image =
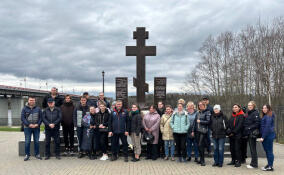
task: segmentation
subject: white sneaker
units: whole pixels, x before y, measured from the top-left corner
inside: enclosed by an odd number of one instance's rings
[[[248,169],[252,169],[255,168],[250,165],[246,165]]]
[[[108,160],[108,156],[106,155],[104,155],[99,159],[104,161],[107,160]]]

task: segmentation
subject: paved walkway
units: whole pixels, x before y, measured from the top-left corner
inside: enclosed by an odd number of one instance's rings
[[[48,160],[36,160],[32,156],[30,161],[24,162],[22,157],[18,157],[18,140],[24,137],[22,132],[0,132],[0,175],[15,174],[25,175],[34,174],[46,174],[51,175],[72,174],[76,175],[81,174],[97,174],[102,175],[113,174],[117,175],[121,174],[126,175],[126,174],[135,175],[145,174],[150,175],[172,174],[181,175],[189,174],[196,175],[211,175],[215,174],[222,175],[238,175],[275,174],[284,175],[284,145],[275,144],[274,148],[275,158],[274,172],[264,172],[259,169],[253,170],[248,170],[244,165],[240,168],[236,168],[226,165],[222,168],[213,168],[211,165],[213,161],[212,158],[206,160],[206,166],[202,167],[192,162],[186,163],[180,163],[168,161],[164,161],[160,159],[156,161],[144,160],[136,163],[130,162],[126,163],[121,159],[115,162],[94,160],[89,160],[86,158],[81,159],[73,158],[68,158],[62,157],[61,161],[54,158]],[[260,167],[266,165],[266,159],[260,157],[259,162]],[[226,158],[225,163],[229,162],[230,158]]]

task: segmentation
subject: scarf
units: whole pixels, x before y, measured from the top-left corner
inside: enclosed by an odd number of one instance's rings
[[[244,112],[242,110],[238,113],[233,113],[232,115],[234,118],[234,126],[235,128],[235,124],[237,117],[237,116],[242,115],[244,115]]]

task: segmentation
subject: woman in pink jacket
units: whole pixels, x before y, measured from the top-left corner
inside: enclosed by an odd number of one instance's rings
[[[151,105],[149,109],[149,113],[144,116],[143,120],[143,124],[145,131],[146,132],[151,133],[154,137],[154,141],[151,143],[147,143],[147,158],[145,159],[149,159],[156,160],[158,156],[158,146],[159,134],[160,118],[159,114],[158,114],[155,106],[153,105]]]

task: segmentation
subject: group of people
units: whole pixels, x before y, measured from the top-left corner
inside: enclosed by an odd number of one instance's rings
[[[62,125],[65,145],[64,155],[74,155],[74,128],[76,129],[78,141],[78,158],[82,158],[86,155],[91,159],[95,159],[100,151],[102,156],[99,160],[108,160],[108,137],[111,137],[111,161],[117,160],[120,147],[119,139],[121,141],[123,149],[124,161],[128,163],[128,145],[127,137],[130,135],[133,149],[133,157],[131,161],[136,162],[140,160],[141,150],[141,140],[147,143],[146,149],[147,149],[146,159],[157,160],[160,156],[165,160],[170,160],[175,161],[176,156],[178,162],[184,162],[191,161],[193,151],[194,161],[202,166],[205,166],[205,149],[210,154],[212,140],[214,151],[214,167],[222,167],[224,163],[224,150],[226,138],[229,138],[231,156],[232,160],[226,165],[232,165],[236,167],[240,167],[242,163],[246,163],[247,145],[248,143],[251,153],[251,161],[246,168],[258,168],[258,159],[256,145],[259,140],[262,144],[267,156],[268,164],[261,170],[268,171],[273,171],[273,163],[274,159],[273,150],[273,141],[275,137],[274,124],[275,115],[272,111],[271,106],[267,104],[262,107],[261,115],[258,111],[254,101],[250,101],[247,106],[247,112],[238,104],[232,105],[232,115],[228,119],[221,109],[221,106],[217,104],[212,108],[209,104],[209,98],[205,97],[195,105],[193,101],[186,102],[182,99],[178,100],[176,108],[159,102],[157,108],[154,104],[149,107],[149,111],[144,115],[137,104],[132,104],[130,110],[124,109],[122,101],[118,100],[110,106],[110,103],[104,98],[104,94],[100,93],[98,101],[91,101],[87,92],[81,96],[79,105],[74,105],[70,96],[66,95],[64,101],[60,99],[57,93],[57,89],[53,88],[50,93],[43,101],[44,112],[35,105],[35,98],[29,96],[27,105],[22,111],[22,121],[24,125],[24,130],[26,143],[25,148],[25,161],[29,160],[31,135],[33,134],[35,146],[35,158],[41,159],[39,152],[39,140],[40,126],[42,122],[45,124],[46,145],[45,150],[45,159],[50,159],[50,141],[53,136],[55,145],[55,157],[60,160],[60,141],[59,132],[60,124]]]

